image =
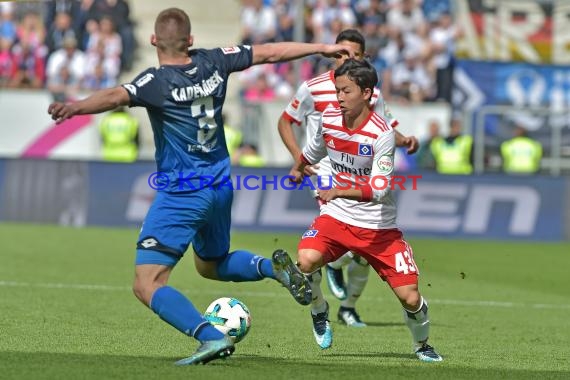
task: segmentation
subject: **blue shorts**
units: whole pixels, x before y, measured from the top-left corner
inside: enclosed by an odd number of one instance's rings
[[[157,264],[173,266],[183,257],[191,242],[196,253],[201,259],[208,261],[216,261],[222,259],[228,254],[230,245],[231,210],[233,197],[233,190],[225,185],[218,189],[208,188],[186,193],[174,193],[158,192],[147,214],[140,233],[137,248],[136,265],[147,264]]]

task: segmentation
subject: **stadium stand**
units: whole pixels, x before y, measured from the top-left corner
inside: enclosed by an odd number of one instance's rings
[[[313,0],[306,3],[304,11],[306,15],[306,42],[333,42],[337,34],[344,29],[357,28],[367,37],[369,58],[382,74],[384,82],[383,91],[385,99],[398,102],[419,102],[440,100],[450,102],[451,94],[452,57],[455,47],[455,39],[460,35],[460,31],[450,18],[451,6],[448,1],[427,1],[420,2],[413,0],[384,1],[358,0]],[[242,26],[242,43],[261,42],[293,39],[292,20],[297,12],[291,2],[276,0],[242,0],[241,22]],[[293,65],[282,65],[268,68],[269,72],[258,70],[252,75],[246,75],[243,94],[247,94],[259,84],[251,76],[262,75],[269,79],[270,86],[281,86],[284,81],[288,86],[296,87],[290,80],[296,76],[288,75]],[[301,79],[305,80],[331,68],[329,60],[313,59],[310,70],[303,70]]]

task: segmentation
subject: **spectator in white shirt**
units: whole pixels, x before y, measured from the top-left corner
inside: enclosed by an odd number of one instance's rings
[[[391,82],[392,87],[391,90],[392,94],[397,95],[406,100],[416,103],[418,103],[430,98],[433,93],[433,82],[421,60],[417,51],[412,49],[406,49],[403,54],[405,60],[396,64],[392,69]]]
[[[273,42],[275,40],[278,28],[277,27],[277,15],[274,8],[263,5],[263,0],[251,0],[249,5],[247,5],[243,8],[241,16],[241,23],[243,28],[242,35],[242,44],[257,44],[269,42]]]
[[[324,43],[328,40],[334,40],[341,30],[353,28],[356,24],[357,20],[356,16],[350,7],[348,1],[344,0],[320,0],[312,14],[311,22],[313,27],[314,37],[314,42]]]
[[[86,61],[84,53],[77,49],[77,40],[73,37],[66,37],[62,42],[63,47],[55,51],[49,58],[47,64],[47,88],[52,94],[54,101],[66,101],[76,93],[80,88],[85,72],[85,65]]]
[[[387,21],[389,26],[399,30],[406,34],[409,33],[416,33],[421,36],[425,35],[427,29],[427,25],[422,11],[419,7],[415,0],[401,0],[400,5],[389,10],[387,14]]]

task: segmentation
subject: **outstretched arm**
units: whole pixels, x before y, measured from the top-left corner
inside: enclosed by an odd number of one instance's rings
[[[48,112],[51,116],[58,124],[76,115],[100,113],[131,103],[127,90],[120,86],[112,88],[100,90],[95,92],[87,98],[74,103],[67,103],[55,102],[51,104],[48,109]]]
[[[280,42],[276,43],[269,43],[256,45],[252,45],[253,57],[252,65],[267,63],[272,63],[292,60],[315,54],[321,54],[328,57],[345,54],[351,57],[355,57],[355,49],[351,46],[336,44],[332,45],[294,42]]]

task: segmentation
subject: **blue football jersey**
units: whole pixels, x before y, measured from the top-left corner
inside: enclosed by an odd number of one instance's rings
[[[150,68],[140,74],[130,83],[121,85],[130,93],[130,106],[140,106],[146,108],[153,130],[156,152],[157,171],[162,173],[160,177],[165,182],[168,177],[168,184],[164,183],[158,186],[169,192],[189,191],[227,181],[230,175],[230,161],[226,145],[222,121],[222,110],[228,85],[228,78],[230,73],[247,69],[252,63],[251,46],[243,45],[229,48],[203,49],[196,49],[189,52],[192,62],[187,65],[165,65],[158,68]]]

